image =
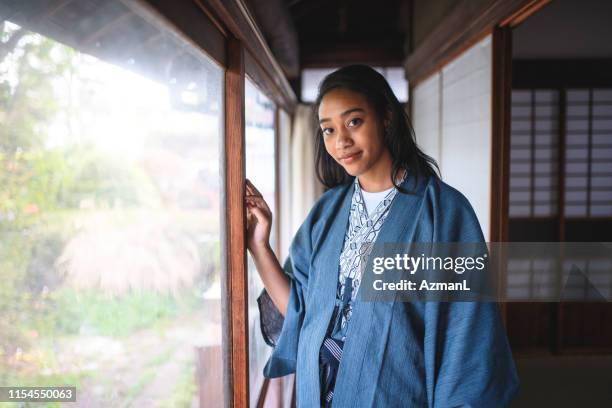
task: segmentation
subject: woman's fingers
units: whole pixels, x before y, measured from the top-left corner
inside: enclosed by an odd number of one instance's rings
[[[266,212],[267,214],[271,214],[271,212],[267,204],[263,198],[264,197],[250,195],[246,197],[246,200],[247,204],[251,204],[256,207],[260,208]]]
[[[246,179],[246,184],[245,182],[246,189],[248,194],[253,195],[257,195],[256,190],[250,180]]]
[[[245,180],[247,196],[246,194],[245,200],[248,209],[255,210],[256,208],[261,210],[261,215],[268,219],[272,217],[271,211],[265,200],[262,195],[248,179]]]
[[[263,222],[268,221],[268,218],[262,209],[256,206],[255,206],[250,209],[252,213],[256,218],[258,221],[259,222]]]
[[[272,214],[266,202],[261,194],[248,179],[246,179],[245,186],[246,193],[245,198],[245,203],[247,214],[247,229],[249,250],[260,245],[269,245],[270,232],[272,221]]]
[[[250,181],[251,180],[246,179],[246,183],[247,187],[251,187],[250,188],[253,193],[253,195],[256,195],[263,196],[259,191]]]
[[[252,185],[248,179],[246,179],[246,183],[245,184],[247,193],[252,194],[254,193],[252,186]]]

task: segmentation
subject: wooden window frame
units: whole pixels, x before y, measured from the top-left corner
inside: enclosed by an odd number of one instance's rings
[[[218,27],[224,32],[226,36],[230,35],[240,41],[245,51],[245,74],[277,105],[293,115],[297,101],[294,93],[280,66],[273,55],[243,0],[224,1],[220,0],[193,0],[210,19]]]
[[[275,168],[278,172],[279,140],[278,110],[282,109],[292,117],[297,103],[296,97],[280,66],[274,57],[243,0],[198,0],[177,2],[172,0],[138,0],[141,4],[159,15],[162,22],[197,48],[203,51],[225,70],[224,83],[224,136],[221,150],[221,172],[225,188],[222,201],[222,240],[224,244],[222,252],[223,340],[224,370],[224,398],[226,407],[249,407],[249,390],[247,261],[246,254],[246,215],[244,211],[245,182],[245,80],[246,76],[276,104],[275,121]],[[276,252],[280,254],[280,218],[276,216],[277,245]],[[258,390],[260,402],[268,386],[268,381],[264,381],[262,389]],[[280,211],[278,190],[275,194],[275,208]],[[275,172],[275,186],[279,189],[278,173]]]

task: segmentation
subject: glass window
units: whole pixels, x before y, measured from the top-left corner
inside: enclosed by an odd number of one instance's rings
[[[245,139],[246,161],[246,176],[262,194],[272,213],[276,215],[275,202],[275,106],[247,77],[245,85]],[[250,392],[251,406],[255,406],[264,380],[263,369],[271,351],[270,347],[265,343],[260,330],[258,307],[256,300],[264,287],[249,253],[248,260],[248,288],[249,350]],[[270,242],[272,248],[276,248],[276,232],[273,224]],[[279,222],[274,218],[273,223]]]
[[[76,385],[79,401],[85,406],[190,407],[198,403],[222,404],[220,253],[220,196],[219,148],[222,135],[222,69],[131,3],[121,1],[63,2],[51,9],[45,2],[11,2],[0,5],[0,14],[9,18],[0,25],[0,186],[0,383],[7,385]]]

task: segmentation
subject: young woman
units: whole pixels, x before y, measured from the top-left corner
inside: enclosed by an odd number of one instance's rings
[[[282,268],[269,246],[272,214],[258,190],[247,180],[248,248],[266,288],[259,299],[263,337],[274,349],[263,373],[268,377],[278,377],[295,372],[298,407],[332,406],[337,407],[504,407],[518,390],[518,379],[496,302],[366,302],[356,297],[363,274],[371,273],[366,266],[373,243],[448,242],[483,242],[484,238],[472,207],[462,194],[439,179],[435,162],[417,147],[413,130],[403,108],[382,75],[366,65],[354,65],[339,69],[326,77],[320,85],[317,103],[316,161],[318,178],[329,188],[315,204],[294,237],[286,262]]]

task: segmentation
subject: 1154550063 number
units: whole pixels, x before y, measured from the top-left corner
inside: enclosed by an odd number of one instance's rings
[[[76,387],[72,386],[46,387],[23,387],[15,386],[13,387],[0,387],[0,402],[76,402]]]

